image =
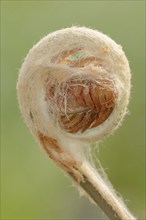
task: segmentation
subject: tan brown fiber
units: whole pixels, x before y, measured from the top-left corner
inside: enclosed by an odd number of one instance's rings
[[[71,133],[75,133],[79,131],[83,132],[89,128],[93,128],[103,123],[109,116],[113,110],[115,105],[116,99],[116,92],[113,85],[112,81],[105,79],[99,79],[95,77],[91,79],[83,76],[79,78],[73,77],[65,82],[59,83],[54,81],[54,84],[48,83],[47,87],[46,95],[46,99],[52,99],[52,104],[55,108],[60,106],[60,111],[58,115],[55,115],[58,117],[60,126],[67,131]],[[59,85],[61,87],[58,89]]]

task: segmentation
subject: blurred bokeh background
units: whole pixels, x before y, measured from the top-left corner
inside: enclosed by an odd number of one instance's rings
[[[145,219],[145,170],[144,129],[144,87],[145,77],[144,73],[145,53],[145,45],[144,41],[145,37],[144,27],[145,7],[145,1],[42,1],[25,1],[1,0],[1,7],[1,105],[1,137],[2,135],[1,159],[1,219],[61,219],[77,219],[81,218],[86,219],[106,219],[102,212],[89,202],[86,198],[80,197],[77,191],[72,185],[70,180],[66,178],[59,168],[54,165],[33,138],[23,122],[18,107],[16,93],[16,85],[19,69],[28,51],[40,38],[49,33],[58,29],[75,25],[85,26],[100,30],[111,37],[118,43],[122,45],[130,63],[132,74],[132,91],[128,114],[122,126],[114,135],[103,142],[94,151],[104,167],[109,178],[118,192],[122,196],[133,213],[140,219]]]

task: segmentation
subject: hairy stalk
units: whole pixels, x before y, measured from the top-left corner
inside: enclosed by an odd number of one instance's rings
[[[76,187],[80,190],[95,204],[100,207],[110,220],[136,220],[136,219],[130,212],[121,199],[118,197],[113,189],[108,183],[89,162],[85,160],[82,164],[78,164],[78,163],[74,158],[74,163],[73,161],[73,157],[69,158],[69,160],[68,161],[60,160],[56,159],[50,152],[48,147],[45,143],[42,143],[45,150],[50,158],[54,160],[55,163],[63,168],[63,169],[75,183]]]
[[[81,181],[79,184],[83,189],[92,199],[103,211],[108,217],[109,219],[114,220],[133,220],[135,219],[122,202],[116,195],[114,192],[101,177],[98,173],[97,171],[93,170],[93,168],[88,164],[86,164],[84,168],[84,170],[82,170],[82,175],[84,175],[84,181]]]

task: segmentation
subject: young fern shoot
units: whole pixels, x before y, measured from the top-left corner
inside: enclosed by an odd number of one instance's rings
[[[29,52],[20,70],[17,86],[17,92],[20,109],[26,123],[34,136],[45,150],[50,158],[70,176],[78,188],[82,190],[95,204],[99,205],[108,217],[112,220],[134,220],[135,218],[131,213],[112,188],[100,175],[94,166],[90,159],[90,145],[97,142],[110,135],[117,129],[126,113],[130,94],[130,68],[126,57],[120,45],[117,44],[107,36],[97,31],[83,27],[71,27],[54,32],[49,34],[37,43]]]

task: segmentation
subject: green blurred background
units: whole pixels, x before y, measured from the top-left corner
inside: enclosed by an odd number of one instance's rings
[[[132,72],[132,93],[129,108],[129,112],[121,128],[111,137],[100,144],[99,148],[94,150],[106,171],[110,180],[116,189],[128,204],[128,206],[139,219],[145,219],[145,175],[144,124],[144,80],[145,82],[144,67],[145,59],[144,40],[145,36],[144,31],[145,1],[19,1],[3,1],[1,3],[1,47],[2,51],[1,62],[1,100],[2,104],[1,119],[2,136],[1,159],[1,185],[2,189],[1,200],[1,219],[71,219],[90,219],[94,218],[99,219],[106,219],[102,212],[89,202],[86,198],[80,197],[77,191],[72,185],[70,180],[66,178],[59,168],[54,165],[32,137],[22,120],[18,107],[16,93],[16,85],[19,69],[24,58],[31,47],[45,35],[55,30],[73,25],[82,25],[100,30],[111,37],[118,43],[122,45],[129,60]]]

